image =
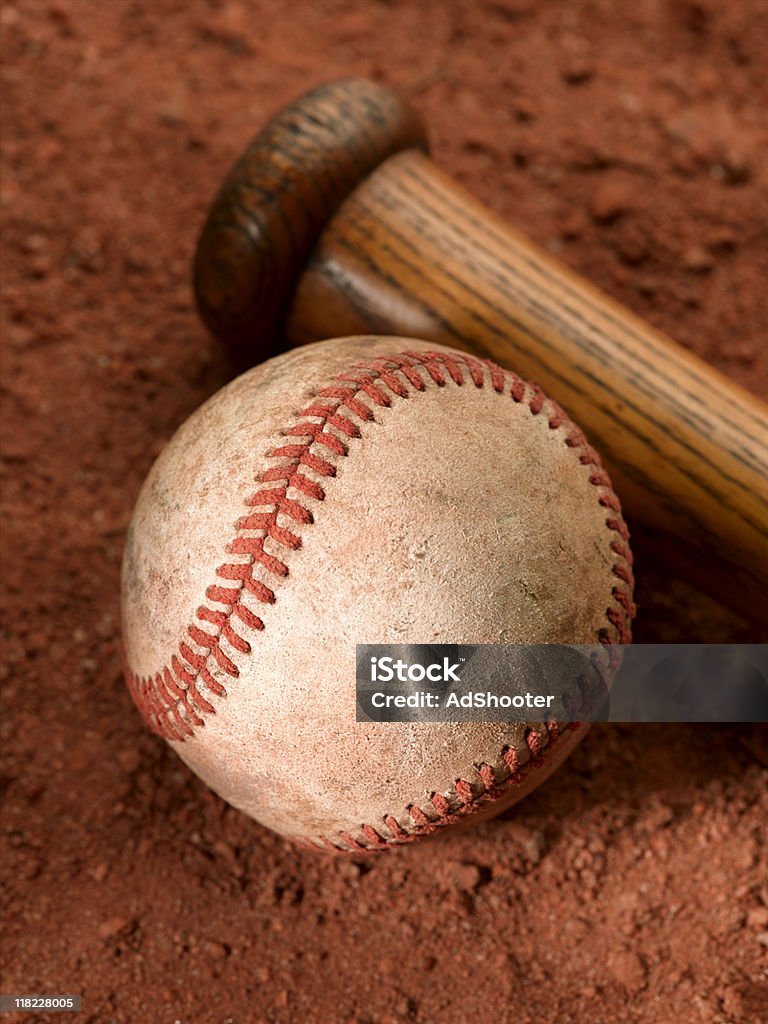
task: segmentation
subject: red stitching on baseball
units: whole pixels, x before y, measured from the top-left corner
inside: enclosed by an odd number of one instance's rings
[[[455,786],[459,800],[463,803],[467,804],[472,802],[473,796],[471,784],[461,779],[456,780]]]
[[[200,649],[196,651],[183,638],[167,666],[153,675],[141,678],[126,665],[126,678],[134,701],[152,730],[166,738],[182,742],[205,724],[205,716],[215,714],[215,706],[199,689],[203,683],[211,695],[225,699],[227,690],[211,671],[216,668],[232,681],[238,679],[240,670],[222,647],[222,640],[234,651],[249,655],[252,644],[233,627],[236,620],[251,631],[264,630],[264,622],[242,603],[245,593],[265,604],[275,603],[276,593],[253,573],[257,566],[278,579],[289,576],[288,565],[265,548],[266,542],[291,552],[302,547],[302,537],[277,520],[282,516],[301,526],[312,526],[314,515],[298,498],[288,496],[289,489],[321,503],[326,490],[302,470],[333,480],[337,467],[311,449],[315,445],[339,459],[349,456],[349,448],[331,429],[351,440],[361,437],[360,425],[375,420],[374,411],[360,399],[363,395],[379,408],[392,407],[392,397],[405,399],[428,388],[428,382],[442,389],[449,380],[462,387],[467,376],[478,389],[488,380],[497,394],[507,389],[514,403],[526,402],[533,416],[547,409],[549,429],[567,428],[564,444],[579,451],[579,463],[595,468],[588,480],[598,491],[598,503],[610,513],[604,525],[618,537],[609,545],[616,558],[612,572],[619,582],[612,588],[613,604],[604,612],[608,626],[597,631],[600,643],[628,643],[634,613],[632,559],[620,505],[597,454],[563,410],[534,385],[489,361],[462,354],[408,352],[361,362],[321,389],[282,434],[288,438],[307,438],[275,448],[267,457],[281,459],[283,464],[265,469],[258,478],[259,488],[244,504],[263,509],[238,518],[228,552],[246,557],[247,561],[223,563],[215,571],[218,578],[236,586],[208,585],[204,597],[223,608],[198,607],[196,617],[214,628],[212,633],[192,623],[186,629],[186,637]],[[345,831],[335,839],[315,836],[309,845],[321,844],[339,852],[366,852],[409,841],[442,828],[463,815],[475,813],[511,785],[519,785],[531,769],[543,761],[543,750],[553,745],[562,734],[555,723],[548,723],[543,734],[529,728],[525,738],[531,756],[522,764],[519,752],[506,746],[499,757],[508,774],[500,781],[492,765],[477,765],[478,782],[456,779],[450,795],[434,793],[430,796],[431,814],[414,804],[406,809],[410,820],[406,827],[392,814],[384,815],[381,828],[361,823],[359,838]]]
[[[435,817],[416,805],[411,805],[405,810],[410,820],[406,829],[393,814],[384,815],[382,823],[390,835],[385,836],[370,825],[360,825],[360,831],[364,841],[347,831],[339,834],[335,839],[325,836],[294,840],[300,847],[316,850],[319,845],[336,854],[373,854],[393,846],[412,842],[424,836],[435,834],[451,824],[477,813],[506,792],[510,787],[521,785],[532,769],[540,766],[544,760],[542,754],[533,755],[521,766],[518,752],[506,747],[501,756],[510,774],[500,780],[492,766],[485,764],[476,766],[480,777],[476,793],[470,781],[457,779],[451,794],[431,794],[430,799]],[[550,750],[562,736],[561,726],[554,722],[548,722],[545,735],[531,729],[526,736],[526,745],[538,743]],[[564,726],[566,733],[578,728],[577,722]],[[530,735],[535,735],[538,739],[533,741]]]
[[[396,840],[407,840],[409,834],[400,825],[395,817],[391,815],[384,816],[384,822]]]
[[[450,806],[448,800],[440,794],[435,793],[429,798],[439,816],[447,816],[450,812]]]

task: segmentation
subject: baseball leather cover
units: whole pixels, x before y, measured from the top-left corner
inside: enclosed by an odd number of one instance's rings
[[[633,612],[631,558],[618,501],[593,449],[559,407],[513,373],[461,352],[407,339],[356,337],[296,348],[244,374],[211,398],[181,427],[149,473],[132,520],[123,565],[123,627],[126,674],[133,697],[149,725],[168,740],[183,760],[224,799],[271,828],[301,843],[343,851],[384,848],[509,805],[547,776],[575,744],[585,727],[559,729],[552,723],[358,723],[355,719],[355,644],[372,643],[627,642]]]

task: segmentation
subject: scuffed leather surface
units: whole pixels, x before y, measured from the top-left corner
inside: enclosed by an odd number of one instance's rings
[[[290,569],[286,579],[263,575],[276,594],[275,604],[254,606],[264,623],[264,631],[245,631],[252,653],[227,652],[240,670],[238,680],[218,671],[227,698],[210,698],[217,709],[188,741],[173,744],[181,758],[223,798],[281,834],[304,839],[356,831],[393,813],[407,829],[409,805],[423,806],[433,792],[447,793],[458,778],[478,782],[477,765],[484,762],[504,770],[500,751],[510,745],[528,759],[524,725],[453,723],[355,723],[355,643],[595,642],[610,603],[616,558],[588,466],[563,442],[568,427],[549,428],[547,415],[533,416],[527,405],[468,382],[427,387],[380,410],[337,462],[336,478],[325,482],[325,501],[301,497],[316,521],[300,528],[302,549],[281,554]],[[126,661],[134,673],[149,676],[159,671],[179,645],[221,563],[234,557],[225,553],[270,453],[318,388],[360,359],[405,351],[441,351],[440,347],[410,340],[362,338],[331,341],[288,352],[244,374],[213,397],[180,428],[149,474],[135,510],[124,561],[123,618]]]

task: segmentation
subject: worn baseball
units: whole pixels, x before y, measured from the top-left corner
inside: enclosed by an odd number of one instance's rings
[[[155,463],[141,492],[130,527],[123,567],[124,652],[128,685],[143,718],[217,794],[258,821],[299,843],[342,852],[387,848],[505,808],[536,786],[565,758],[585,729],[542,722],[504,723],[356,722],[356,643],[618,643],[628,641],[633,611],[631,557],[619,504],[594,449],[557,405],[513,373],[461,352],[408,339],[359,337],[329,341],[290,351],[244,374],[215,395],[184,424]]]

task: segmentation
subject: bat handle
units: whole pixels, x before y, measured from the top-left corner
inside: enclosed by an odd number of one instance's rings
[[[630,522],[639,522],[673,573],[681,573],[766,631],[768,579],[768,410],[766,405],[592,286],[506,225],[439,170],[424,153],[424,133],[414,115],[388,91],[359,80],[348,80],[318,89],[282,114],[260,135],[227,179],[204,229],[196,262],[196,290],[204,320],[236,350],[263,359],[281,329],[293,344],[349,334],[390,334],[423,338],[485,355],[534,381],[565,407],[603,456]]]
[[[239,364],[253,365],[275,352],[279,346],[286,311],[315,244],[340,205],[372,171],[391,155],[408,148],[427,149],[424,127],[415,112],[390,91],[366,79],[341,79],[316,88],[283,110],[260,132],[229,172],[213,202],[198,241],[193,273],[195,295],[200,315],[213,334],[223,340]]]

